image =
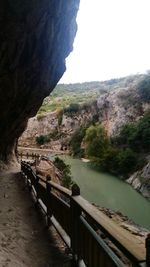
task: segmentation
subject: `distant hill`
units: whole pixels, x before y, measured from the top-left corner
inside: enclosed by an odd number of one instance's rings
[[[136,75],[124,77],[123,78],[113,79],[108,80],[99,82],[99,81],[81,83],[69,84],[58,84],[50,96],[45,99],[42,106],[39,110],[38,114],[40,114],[46,112],[54,111],[59,108],[65,108],[71,104],[77,103],[77,104],[81,105],[85,103],[88,103],[95,100],[101,95],[115,89],[121,89],[126,88],[133,87],[141,80],[142,80],[145,75],[143,74],[139,74],[141,75]]]

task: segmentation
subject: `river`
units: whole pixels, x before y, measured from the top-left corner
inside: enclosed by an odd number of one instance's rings
[[[79,159],[75,159],[68,156],[61,156],[65,162],[71,166],[71,170],[74,183],[75,181],[79,186],[81,191],[81,195],[92,203],[98,204],[100,206],[109,208],[115,211],[121,211],[125,215],[136,223],[150,230],[150,202],[137,192],[129,185],[121,180],[117,177],[106,173],[100,172],[90,166],[91,164],[83,162]]]

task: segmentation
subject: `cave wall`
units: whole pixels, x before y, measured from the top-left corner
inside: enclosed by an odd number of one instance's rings
[[[79,0],[12,0],[0,0],[0,160],[7,161],[11,157],[15,143],[18,138],[25,129],[29,117],[34,116],[42,103],[43,99],[51,92],[65,71],[65,59],[72,50],[72,46],[77,28],[76,21],[76,17],[79,5]]]

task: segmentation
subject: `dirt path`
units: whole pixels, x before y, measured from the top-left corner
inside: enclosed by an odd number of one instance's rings
[[[3,267],[71,267],[69,257],[64,252],[65,249],[60,241],[57,237],[57,234],[52,226],[48,232],[46,229],[43,218],[40,213],[36,208],[35,210],[35,205],[18,171],[9,173],[0,174],[0,266]]]

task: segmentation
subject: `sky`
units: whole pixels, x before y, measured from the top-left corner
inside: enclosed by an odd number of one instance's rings
[[[121,77],[139,73],[144,73],[145,71],[150,69],[150,14],[149,16],[150,8],[150,0],[80,0],[80,8],[77,17],[78,31],[75,39],[73,52],[69,56],[66,61],[67,70],[60,81],[60,83],[71,83],[91,81],[98,81]]]

